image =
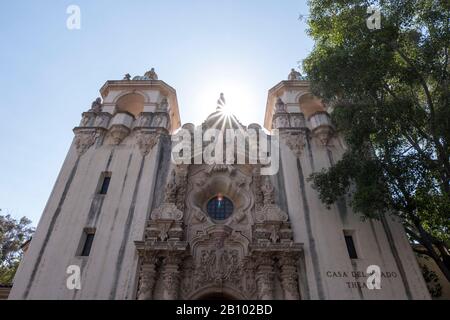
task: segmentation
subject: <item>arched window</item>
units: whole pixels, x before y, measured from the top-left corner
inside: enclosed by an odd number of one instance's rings
[[[219,194],[219,195],[211,199],[207,204],[207,212],[210,217],[215,220],[224,220],[228,218],[232,215],[234,208],[232,201],[225,197]]]

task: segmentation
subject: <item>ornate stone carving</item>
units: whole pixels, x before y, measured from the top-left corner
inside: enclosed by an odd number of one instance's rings
[[[174,252],[167,252],[164,258],[162,268],[161,275],[163,286],[163,299],[168,300],[174,300],[178,299],[180,286],[180,272],[179,268],[182,263],[183,259],[182,253]]]
[[[187,181],[188,171],[187,166],[177,166],[176,169],[176,174],[175,179],[177,187],[176,198],[176,204],[178,208],[182,211],[186,210],[185,209],[185,199],[187,188]]]
[[[82,119],[80,123],[80,127],[89,127],[93,126],[95,118],[96,118],[96,113],[90,111],[88,112],[84,112],[82,115]]]
[[[239,264],[239,252],[235,249],[211,249],[209,250],[202,250],[200,253],[200,260],[196,272],[196,279],[194,283],[197,288],[209,283],[214,283],[217,285],[222,285],[222,283],[228,282],[236,287],[240,286],[242,268]]]
[[[273,128],[278,129],[289,128],[290,126],[288,116],[287,114],[280,114],[279,116],[275,115],[274,118]]]
[[[148,300],[152,299],[153,290],[156,281],[155,277],[156,277],[155,265],[156,259],[151,259],[153,260],[148,260],[144,262],[141,266],[140,271],[139,286],[137,298],[139,300]]]
[[[274,188],[270,180],[270,176],[263,176],[262,181],[261,190],[263,194],[263,206],[256,214],[256,219],[258,222],[273,221],[287,221],[288,217],[286,213],[280,209],[277,205],[274,204],[275,200],[274,199]]]
[[[176,170],[174,168],[169,174],[165,190],[165,202],[168,202],[175,203],[176,199],[177,187]]]
[[[183,216],[183,212],[180,211],[174,203],[166,203],[168,202],[164,203],[159,207],[153,210],[151,214],[151,218],[154,220],[171,220],[178,221],[182,220]]]
[[[149,132],[141,131],[136,134],[136,143],[141,153],[144,157],[147,156],[154,147],[158,142],[160,137],[158,133],[153,132]]]
[[[269,176],[263,176],[262,179],[261,190],[263,194],[263,201],[264,205],[270,204],[274,203],[274,188],[272,184]]]
[[[111,139],[112,144],[117,145],[121,144],[122,141],[128,136],[130,132],[129,128],[123,125],[114,125],[110,128],[109,132],[109,135]]]
[[[259,169],[258,167],[254,169],[253,174],[253,190],[255,197],[255,205],[256,211],[259,211],[260,209],[264,204],[264,199],[263,194],[261,190],[261,182],[260,167]]]
[[[256,257],[256,265],[257,265],[255,278],[256,282],[257,292],[257,296],[259,300],[273,300],[274,296],[274,272],[273,267],[274,261],[270,254],[262,253]]]
[[[210,175],[217,172],[226,172],[227,172],[227,170],[230,175],[235,169],[232,165],[222,164],[211,164],[213,165],[209,165],[206,171],[207,174]]]
[[[291,150],[295,155],[296,157],[300,157],[303,152],[304,148],[306,145],[306,137],[305,133],[286,133],[282,135],[282,137],[285,143]]]
[[[301,113],[297,113],[299,114],[295,114],[291,115],[290,119],[291,127],[296,128],[304,128],[306,127],[304,115]]]
[[[151,124],[152,113],[147,112],[144,112],[140,113],[136,121],[135,129],[136,128],[148,128],[152,125]]]
[[[334,131],[332,127],[326,126],[320,126],[313,130],[313,134],[317,139],[321,145],[325,147],[330,146],[331,139],[333,135]]]
[[[97,116],[94,123],[94,126],[97,127],[106,129],[112,116],[110,113],[100,112]]]
[[[281,269],[281,273],[280,277],[281,279],[281,283],[284,293],[284,300],[299,300],[300,296],[298,284],[298,275],[296,265],[296,259],[288,252],[281,255],[279,259],[279,264]]]
[[[276,205],[274,204],[265,204],[257,214],[255,219],[259,222],[273,221],[277,221],[284,222],[288,220],[288,218],[287,214]]]
[[[182,168],[174,168],[169,175],[165,190],[165,195],[163,203],[158,207],[152,211],[148,229],[147,230],[147,239],[150,239],[154,241],[166,241],[181,240],[183,234],[182,221],[184,214],[177,206],[176,202],[183,202],[179,199],[184,199],[185,187],[181,186],[186,183],[184,182],[187,171]]]
[[[78,154],[81,155],[85,153],[95,142],[98,136],[98,135],[96,130],[81,130],[75,129],[75,139],[74,143]]]

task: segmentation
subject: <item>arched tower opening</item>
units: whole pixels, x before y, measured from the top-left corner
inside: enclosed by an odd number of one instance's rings
[[[127,112],[131,114],[135,117],[137,117],[140,113],[144,111],[144,107],[145,99],[141,94],[133,93],[128,93],[130,94],[126,94],[119,98],[116,104],[116,112]]]

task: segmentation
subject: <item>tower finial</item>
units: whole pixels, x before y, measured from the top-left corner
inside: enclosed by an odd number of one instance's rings
[[[224,106],[225,108],[226,103],[225,96],[224,98],[224,93],[222,93],[221,92],[220,97],[217,102],[217,110],[221,110]]]

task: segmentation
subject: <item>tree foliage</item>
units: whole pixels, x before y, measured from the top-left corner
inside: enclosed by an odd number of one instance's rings
[[[308,75],[313,93],[322,97],[333,110],[332,117],[337,129],[344,137],[349,147],[342,159],[329,169],[312,175],[313,184],[319,191],[322,201],[329,205],[350,192],[353,209],[367,217],[379,218],[381,214],[390,213],[400,216],[411,240],[422,245],[425,249],[420,252],[432,257],[450,282],[450,156],[449,53],[450,33],[449,22],[450,2],[445,0],[399,0],[377,1],[349,0],[310,0],[309,33],[315,41],[315,48],[303,63],[303,68]],[[368,16],[367,9],[370,5],[381,10],[381,29],[368,29],[366,22]]]
[[[24,217],[18,221],[10,216],[9,214],[5,215],[0,215],[0,284],[6,285],[11,284],[16,271],[23,254],[21,247],[26,241],[30,239],[34,231],[34,229],[30,226],[31,222],[28,218]]]

